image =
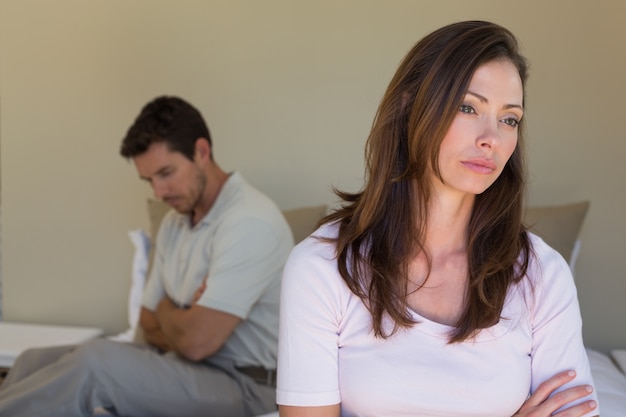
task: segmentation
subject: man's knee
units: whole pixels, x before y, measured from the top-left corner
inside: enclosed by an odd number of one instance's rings
[[[74,348],[74,346],[61,346],[57,347],[53,347],[31,348],[27,349],[20,353],[13,367],[26,366],[29,368],[33,367],[38,368],[43,367],[55,362],[66,353],[71,352]]]
[[[72,361],[75,365],[84,367],[95,371],[106,368],[113,361],[117,358],[119,360],[119,353],[123,346],[118,342],[111,341],[106,339],[95,339],[79,345],[72,354]]]

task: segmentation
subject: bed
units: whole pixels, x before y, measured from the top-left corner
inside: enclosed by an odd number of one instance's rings
[[[613,350],[607,355],[591,349],[587,349],[590,365],[599,398],[601,417],[621,417],[626,416],[626,373],[626,350]]]

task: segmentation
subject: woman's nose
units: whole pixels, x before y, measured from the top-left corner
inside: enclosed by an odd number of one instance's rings
[[[498,129],[498,121],[496,120],[487,119],[483,121],[479,135],[477,138],[477,144],[480,148],[487,147],[491,148],[495,146],[500,142],[501,138],[500,133]]]

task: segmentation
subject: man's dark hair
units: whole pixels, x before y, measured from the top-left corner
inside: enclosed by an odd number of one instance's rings
[[[179,152],[189,159],[193,161],[195,149],[195,142],[200,138],[204,138],[212,145],[209,129],[199,111],[190,104],[178,97],[166,96],[160,96],[145,105],[124,138],[121,145],[120,154],[128,159],[142,154],[147,151],[151,144],[161,142],[166,143],[170,150]],[[213,153],[211,148],[211,160],[213,157]]]

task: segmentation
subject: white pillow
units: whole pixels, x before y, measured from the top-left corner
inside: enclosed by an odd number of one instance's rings
[[[146,278],[150,248],[150,240],[147,234],[142,230],[133,230],[128,232],[131,241],[135,249],[132,263],[131,286],[128,301],[128,311],[129,329],[121,334],[110,337],[110,339],[122,342],[130,342],[134,341],[140,313],[143,290]]]
[[[569,266],[573,276],[575,277],[575,265],[578,257],[580,253],[581,244],[581,240],[577,239],[574,244],[574,246],[569,262]]]

